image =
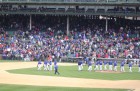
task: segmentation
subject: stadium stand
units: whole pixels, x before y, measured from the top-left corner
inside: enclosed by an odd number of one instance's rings
[[[0,4],[0,52],[3,59],[22,60],[28,58],[31,60],[37,60],[38,56],[43,57],[47,56],[47,55],[51,54],[60,58],[73,58],[71,59],[90,57],[90,59],[95,51],[96,53],[96,57],[101,59],[103,58],[107,59],[109,58],[111,59],[115,58],[120,59],[126,59],[124,58],[135,59],[140,58],[140,23],[139,17],[140,11],[139,7],[140,3],[138,0],[131,1],[131,0],[75,0],[30,0],[3,0]],[[130,5],[131,7],[127,6]]]

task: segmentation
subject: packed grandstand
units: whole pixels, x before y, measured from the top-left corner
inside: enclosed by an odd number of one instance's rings
[[[91,57],[95,56],[98,58],[123,58],[140,59],[140,22],[135,16],[130,19],[126,18],[126,16],[103,16],[101,19],[101,15],[80,15],[82,14],[74,15],[69,15],[69,11],[81,13],[84,12],[84,13],[89,12],[99,13],[100,10],[102,15],[103,11],[99,8],[103,6],[101,6],[94,11],[94,9],[87,8],[78,8],[81,6],[77,6],[74,8],[57,8],[46,8],[42,7],[34,8],[28,7],[31,5],[25,6],[27,5],[15,5],[16,7],[6,4],[2,4],[0,10],[0,11],[5,13],[0,15],[0,51],[3,59],[18,60],[24,60],[28,58],[28,60],[36,60],[41,57],[43,58],[49,55],[53,55],[59,58],[70,57]],[[106,9],[105,12],[112,11],[110,12],[121,14],[119,13],[127,14],[135,12],[136,15],[139,11],[139,7],[134,8],[132,7],[112,6],[111,5],[112,9]],[[29,12],[39,12],[37,13],[46,12],[54,12],[51,14],[30,14]],[[68,13],[68,15],[60,14],[60,12]],[[55,12],[59,12],[59,15],[53,13]],[[25,14],[23,13],[27,11],[29,14]],[[8,12],[13,12],[16,14],[11,14]],[[20,12],[20,14],[17,13]]]
[[[50,54],[54,55],[58,57],[83,57],[87,56],[90,57],[92,56],[94,52],[96,52],[97,58],[128,58],[126,57],[135,58],[139,58],[140,56],[140,44],[139,29],[136,29],[134,25],[132,24],[136,21],[126,20],[125,25],[125,27],[121,27],[122,25],[124,26],[124,24],[120,24],[117,22],[123,21],[123,19],[119,19],[118,21],[113,20],[115,19],[109,20],[109,28],[106,32],[104,24],[105,20],[95,19],[91,19],[91,17],[81,17],[75,16],[70,18],[70,33],[68,37],[66,34],[66,20],[65,16],[34,16],[33,22],[33,26],[32,30],[29,30],[28,27],[27,16],[18,15],[14,15],[12,16],[2,16],[1,20],[0,37],[0,43],[1,41],[0,47],[3,59],[23,59],[28,56],[31,60],[33,60],[40,55],[43,56]]]

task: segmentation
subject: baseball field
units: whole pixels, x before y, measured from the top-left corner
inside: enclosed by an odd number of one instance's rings
[[[45,71],[42,69],[41,71],[37,71],[37,66],[36,68],[37,62],[6,62],[0,61],[0,91],[79,91],[77,90],[84,91],[134,91],[140,91],[140,74],[138,71],[137,73],[138,69],[137,67],[133,67],[133,71],[132,73],[128,72],[128,66],[125,67],[126,71],[127,72],[122,73],[118,71],[119,72],[93,72],[95,71],[89,72],[87,70],[87,66],[84,66],[84,70],[79,72],[78,70],[77,72],[77,64],[73,63],[59,63],[58,62],[60,75],[54,75],[54,71],[48,72],[50,71]],[[118,69],[119,71],[119,66]]]

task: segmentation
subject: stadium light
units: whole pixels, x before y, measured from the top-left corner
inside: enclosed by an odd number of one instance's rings
[[[100,15],[99,18],[100,20],[103,19],[103,16]]]

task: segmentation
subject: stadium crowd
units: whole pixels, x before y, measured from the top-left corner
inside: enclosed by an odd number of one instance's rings
[[[44,58],[48,57],[48,55],[54,56],[61,59],[61,58],[68,57],[91,57],[95,56],[98,58],[131,58],[136,59],[140,58],[140,39],[139,35],[140,33],[139,29],[136,29],[134,24],[138,24],[137,21],[119,19],[115,20],[114,18],[108,20],[108,29],[106,32],[105,27],[105,20],[100,20],[99,18],[95,19],[95,17],[78,16],[74,16],[70,17],[70,32],[68,36],[66,34],[66,20],[67,16],[36,16],[32,16],[32,30],[29,30],[29,16],[27,15],[22,15],[18,16],[1,16],[0,17],[2,17],[0,23],[0,48],[2,55],[3,59],[22,60],[37,60],[40,58]],[[10,34],[8,30],[12,30],[13,34]]]

